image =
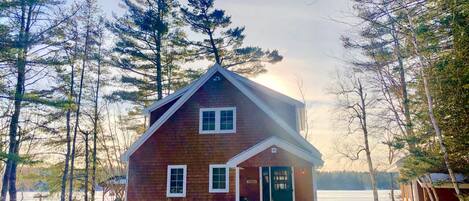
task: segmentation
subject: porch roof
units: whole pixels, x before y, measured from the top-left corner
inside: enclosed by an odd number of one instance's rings
[[[267,139],[236,155],[227,161],[226,165],[229,167],[236,167],[240,164],[249,159],[264,151],[270,147],[275,146],[280,148],[308,162],[312,164],[316,167],[319,167],[323,165],[320,154],[319,156],[309,152],[284,140],[277,137],[271,137]]]

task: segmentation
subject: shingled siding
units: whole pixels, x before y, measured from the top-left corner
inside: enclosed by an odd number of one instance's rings
[[[127,193],[128,201],[147,200],[235,200],[235,182],[233,169],[230,174],[230,193],[209,193],[209,164],[225,164],[231,157],[269,137],[274,136],[281,137],[290,142],[295,143],[278,125],[243,94],[219,73],[213,75],[223,77],[219,82],[211,79],[206,83],[165,123],[138,149],[131,156],[129,162],[129,175]],[[207,107],[236,107],[237,119],[236,133],[228,134],[199,134],[199,109]],[[166,198],[166,174],[168,165],[187,165],[187,189],[185,198]]]
[[[243,167],[244,170],[240,171],[241,180],[240,181],[240,196],[248,197],[250,201],[254,201],[259,200],[259,191],[253,192],[257,187],[255,189],[247,183],[246,179],[242,180],[245,173],[252,181],[252,178],[259,178],[259,172],[258,167],[265,166],[293,166],[294,170],[293,172],[294,176],[295,200],[300,201],[313,201],[312,170],[313,164],[310,163],[276,146],[272,146],[240,164],[239,167]],[[271,149],[274,147],[277,149],[277,153],[272,153]],[[252,170],[254,167],[257,171],[257,173]]]

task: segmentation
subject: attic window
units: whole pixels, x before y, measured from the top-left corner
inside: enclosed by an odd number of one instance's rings
[[[233,133],[236,132],[236,107],[225,107],[223,108],[201,108],[199,116],[199,133],[204,134],[229,133]]]

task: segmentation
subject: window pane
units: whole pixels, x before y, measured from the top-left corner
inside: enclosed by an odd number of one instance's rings
[[[184,169],[182,168],[174,168],[170,170],[170,193],[175,193],[175,194],[179,193],[183,193],[183,187],[184,173]]]
[[[226,187],[226,168],[213,168],[212,171],[212,188],[215,189],[225,189]]]
[[[232,130],[233,128],[233,110],[225,110],[220,112],[220,129],[223,130]]]
[[[202,114],[202,130],[215,130],[215,111],[204,111]]]

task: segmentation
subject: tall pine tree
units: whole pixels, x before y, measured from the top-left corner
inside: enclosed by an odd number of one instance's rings
[[[121,17],[115,17],[115,21],[108,24],[109,30],[117,36],[117,41],[113,50],[113,55],[112,59],[113,65],[119,68],[122,73],[119,78],[122,84],[122,90],[114,91],[113,96],[114,98],[130,102],[134,106],[129,113],[131,120],[136,114],[140,114],[142,110],[153,102],[162,98],[165,92],[170,93],[186,82],[184,72],[179,65],[186,58],[182,55],[186,53],[185,46],[181,42],[185,35],[181,28],[182,24],[176,11],[178,6],[177,1],[173,0],[158,0],[140,1],[122,0],[128,11]],[[133,126],[138,125],[140,121],[132,121]],[[133,130],[141,131],[142,126],[138,126]]]
[[[204,35],[202,40],[187,41],[195,50],[196,57],[200,59],[204,59],[215,62],[225,67],[242,74],[249,75],[255,75],[266,71],[264,63],[277,63],[284,58],[275,50],[264,50],[259,47],[243,46],[243,42],[245,38],[244,31],[245,27],[231,27],[231,17],[225,14],[224,10],[214,8],[214,0],[189,0],[188,6],[181,9],[185,22],[190,25],[191,29],[195,32]]]

